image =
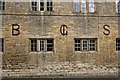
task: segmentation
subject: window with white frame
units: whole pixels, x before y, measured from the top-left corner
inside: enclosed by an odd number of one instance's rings
[[[53,39],[30,39],[31,41],[31,51],[45,51],[43,52],[49,51],[53,51],[53,46],[54,48],[53,43]]]
[[[84,13],[88,12],[87,11],[86,7],[87,9],[87,3],[86,5],[87,1],[86,0],[82,0],[81,5],[82,3],[82,12]]]
[[[116,41],[116,51],[120,51],[120,38],[117,38]]]
[[[31,2],[32,10],[33,11],[37,11],[37,1],[35,0]]]
[[[94,0],[89,0],[89,12],[94,12],[95,11],[94,8]]]
[[[117,0],[116,3],[116,12],[119,13],[120,13],[120,0]]]
[[[53,8],[52,4],[53,6],[52,0],[47,0],[47,11],[52,11],[53,10],[52,6]]]
[[[88,49],[88,40],[87,39],[83,39],[82,42],[82,49],[83,51],[87,51]]]
[[[44,0],[40,0],[40,11],[44,11]]]
[[[96,51],[97,49],[97,39],[77,39],[76,37],[75,42],[75,51]]]
[[[89,42],[89,50],[91,51],[95,51],[96,49],[96,40],[92,39],[90,39]]]
[[[0,38],[0,52],[3,52],[4,48],[4,39],[2,38]]]
[[[88,0],[89,5],[87,4],[87,0],[74,0],[73,5],[74,12],[80,12],[81,11],[83,13],[88,13],[86,12],[94,13],[95,11],[95,4],[94,0]],[[87,8],[88,5],[89,8]],[[89,9],[89,10],[88,11],[88,9]]]
[[[49,11],[53,11],[53,4],[52,0],[47,0],[45,4],[45,0],[32,0],[31,4],[32,8],[32,11],[45,11],[45,10]],[[45,6],[46,6],[46,7],[45,8]]]
[[[80,12],[80,4],[79,0],[74,0],[74,4],[73,9],[74,7],[74,12]]]
[[[40,46],[39,50],[42,51],[46,51],[45,47],[46,45],[46,44],[45,40],[39,40],[40,42],[39,46]]]
[[[1,0],[0,1],[0,10],[5,10],[5,2]]]

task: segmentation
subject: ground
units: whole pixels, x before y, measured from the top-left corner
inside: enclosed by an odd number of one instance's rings
[[[89,63],[82,64],[78,62],[75,63],[77,64],[74,64],[70,62],[61,62],[61,63],[45,64],[44,66],[44,64],[38,67],[29,69],[25,68],[27,69],[23,68],[25,69],[17,69],[3,70],[3,77],[54,77],[58,78],[57,77],[61,78],[65,77],[74,78],[79,77],[77,78],[82,77],[84,78],[89,77],[108,77],[111,78],[109,77],[113,78],[116,77],[117,79],[118,75],[118,67],[115,67],[114,65],[114,67],[110,65],[102,66],[104,65],[95,66],[97,65],[87,64]]]

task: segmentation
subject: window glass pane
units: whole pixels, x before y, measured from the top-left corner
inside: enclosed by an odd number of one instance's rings
[[[2,10],[2,1],[0,1],[0,10]]]
[[[53,51],[53,39],[49,40],[47,40],[47,51]]]
[[[0,2],[0,10],[5,10],[5,2],[1,1]]]
[[[37,6],[37,2],[32,2],[32,6]]]
[[[50,7],[49,11],[52,11],[53,9],[54,8]]]
[[[52,0],[47,0],[47,11],[52,11],[53,7],[52,9],[53,2],[52,4]]]
[[[5,2],[3,2],[2,10],[5,10]]]
[[[45,51],[45,40],[40,40],[40,51]]]
[[[52,38],[51,40],[47,40],[47,43],[53,43],[53,42]]]
[[[73,5],[74,9],[74,12],[79,12],[80,10],[80,4],[79,0],[74,0],[74,7]]]
[[[37,51],[37,40],[33,39],[32,41],[31,39],[31,51]]]
[[[120,13],[120,1],[118,0],[116,0],[116,12],[119,13]]]
[[[96,45],[96,44],[95,40],[90,40],[89,46],[90,50],[89,48],[90,51],[95,51],[96,47],[95,49]]]
[[[32,11],[37,11],[37,2],[35,1],[31,3],[32,7]]]
[[[82,49],[86,51],[87,49],[88,51],[88,40],[84,39],[83,41],[82,39]]]
[[[90,0],[89,5],[89,12],[94,12],[94,0]]]
[[[4,50],[4,39],[2,37],[2,53]]]
[[[44,0],[40,0],[40,11],[44,11]]]
[[[75,51],[80,51],[80,39],[75,39]]]
[[[120,51],[120,39],[116,39],[116,50],[119,51]]]
[[[82,0],[82,12],[84,12],[85,14],[86,10],[86,0]]]
[[[32,11],[37,11],[37,7],[32,7]]]
[[[3,45],[4,41],[3,38],[0,38],[0,52],[3,52]]]

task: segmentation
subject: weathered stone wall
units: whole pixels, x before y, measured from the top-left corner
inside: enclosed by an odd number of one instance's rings
[[[116,51],[116,40],[119,36],[119,18],[117,14],[115,12],[115,3],[96,3],[95,7],[96,7],[95,13],[90,13],[84,14],[80,12],[78,13],[74,13],[73,10],[73,4],[68,2],[69,3],[54,3],[53,11],[54,9],[54,11],[49,14],[45,11],[44,16],[40,15],[43,13],[39,12],[34,12],[30,11],[30,3],[22,3],[18,2],[20,3],[6,3],[6,11],[3,12],[3,30],[4,42],[3,63],[3,67],[4,69],[9,68],[26,68],[39,67],[43,65],[47,65],[49,63],[53,64],[55,62],[59,64],[59,63],[69,61],[67,62],[71,62],[75,65],[77,61],[82,64],[87,64],[85,63],[96,65],[104,65],[104,66],[108,65],[116,67],[118,66],[118,57],[119,52]],[[29,38],[54,38],[54,51],[52,52],[43,52],[45,53],[37,52],[30,52],[29,48],[30,44],[30,42]],[[93,51],[77,52],[74,51],[74,38],[97,38],[97,51]],[[12,24],[19,24],[20,26],[20,35],[16,36],[12,36]],[[68,35],[64,36],[60,34],[60,27],[63,23],[64,24],[68,26],[67,31],[68,31]],[[104,28],[102,27],[105,25],[109,25],[110,27],[110,35],[104,35],[103,32],[105,32]],[[44,55],[45,55],[45,60],[42,60]],[[63,69],[66,70],[70,70],[68,69]],[[64,70],[63,73],[64,75]]]

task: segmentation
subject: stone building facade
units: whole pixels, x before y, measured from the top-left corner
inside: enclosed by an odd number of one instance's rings
[[[83,72],[89,73],[88,77],[89,76],[96,71],[98,71],[98,77],[100,71],[106,71],[105,75],[112,75],[118,77],[119,62],[120,40],[120,35],[119,31],[120,23],[119,11],[116,13],[116,2],[94,2],[94,3],[87,1],[86,3],[78,0],[70,2],[51,2],[51,0],[48,0],[48,2],[35,2],[31,1],[25,2],[8,2],[2,3],[1,9],[2,23],[1,31],[2,29],[1,43],[2,65],[3,72],[3,76],[16,76],[17,73],[20,76],[28,76],[32,75],[37,76],[45,75],[50,76],[50,75],[57,76],[78,76]],[[83,67],[87,70],[80,71]],[[97,70],[94,70],[95,65]],[[18,71],[23,70],[23,73]],[[90,71],[94,71],[93,72],[89,74]],[[25,70],[28,73],[24,73]],[[105,69],[101,69],[101,67],[104,68]],[[86,76],[85,74],[81,76]],[[89,72],[89,68],[91,69]],[[110,73],[110,69],[112,73]],[[34,71],[34,73],[31,72]]]

